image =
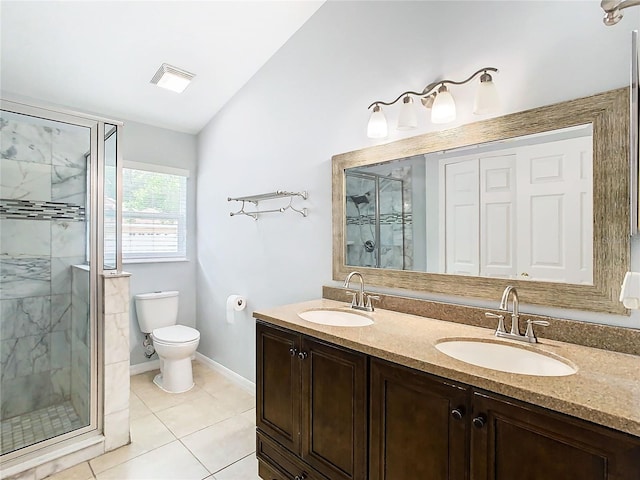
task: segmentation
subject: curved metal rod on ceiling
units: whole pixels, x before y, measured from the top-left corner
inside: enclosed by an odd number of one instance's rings
[[[625,0],[621,1],[613,0],[601,0],[601,8],[605,11],[605,15],[603,21],[605,25],[610,26],[617,24],[623,17],[622,10],[626,8],[640,5],[640,0]]]
[[[493,67],[484,67],[475,72],[466,79],[461,81],[446,80],[448,79],[433,82],[426,86],[421,92],[409,91],[404,92],[391,102],[374,101],[368,108],[369,109],[376,105],[383,105],[387,106],[395,104],[402,98],[407,95],[412,95],[421,97],[425,97],[434,91],[436,87],[447,84],[458,85],[462,85],[468,83],[480,73],[493,72],[498,72],[498,69]],[[638,1],[640,4],[640,0],[636,0]]]

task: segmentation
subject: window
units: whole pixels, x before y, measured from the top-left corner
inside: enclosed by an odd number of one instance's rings
[[[151,259],[177,259],[186,257],[186,194],[188,171],[179,169],[130,162],[126,162],[123,169],[123,207],[122,248],[123,260],[128,261]]]

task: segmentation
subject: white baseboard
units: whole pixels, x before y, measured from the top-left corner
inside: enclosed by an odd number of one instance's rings
[[[253,395],[256,395],[256,388],[255,384],[233,371],[213,360],[198,352],[195,352],[195,359],[204,365],[218,372],[237,385]]]
[[[150,371],[155,370],[160,370],[160,362],[158,358],[154,360],[134,365],[130,365],[130,376],[136,375]]]

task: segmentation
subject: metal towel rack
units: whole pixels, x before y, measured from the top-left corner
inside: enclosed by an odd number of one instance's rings
[[[308,193],[306,191],[298,192],[291,192],[279,190],[278,191],[256,195],[237,197],[228,197],[227,201],[235,201],[242,202],[241,208],[236,212],[230,212],[230,216],[243,215],[249,216],[257,220],[259,214],[280,212],[284,212],[289,209],[301,214],[305,218],[308,212],[306,208],[298,209],[293,206],[293,198],[298,196],[303,198],[305,201],[308,197]],[[289,198],[289,203],[287,206],[275,209],[249,211],[245,211],[245,207],[247,202],[254,204],[257,208],[260,201],[275,199],[279,198]]]

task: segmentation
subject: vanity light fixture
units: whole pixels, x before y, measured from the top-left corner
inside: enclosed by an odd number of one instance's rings
[[[605,11],[605,15],[603,21],[605,25],[610,26],[617,24],[623,18],[622,10],[629,7],[640,5],[640,0],[625,0],[621,1],[617,0],[601,0],[601,8]]]
[[[373,138],[384,138],[388,135],[388,130],[386,118],[379,105],[375,105],[372,112],[368,125],[367,129],[367,133],[368,137]]]
[[[173,91],[177,93],[182,93],[190,83],[195,76],[195,74],[186,71],[165,63],[163,63],[159,68],[149,83],[155,84],[160,87]]]
[[[374,101],[367,109],[373,109],[367,128],[367,135],[371,138],[386,138],[388,131],[387,122],[381,106],[390,106],[402,99],[403,103],[400,112],[397,125],[397,130],[409,130],[417,127],[417,115],[412,96],[419,97],[424,107],[431,110],[431,122],[439,124],[455,121],[456,117],[456,107],[454,99],[447,85],[464,85],[480,75],[480,83],[474,102],[474,113],[480,115],[490,114],[496,112],[500,105],[498,94],[490,72],[499,72],[495,67],[485,67],[480,69],[463,81],[443,80],[430,83],[420,92],[408,91],[401,94],[391,102]]]

